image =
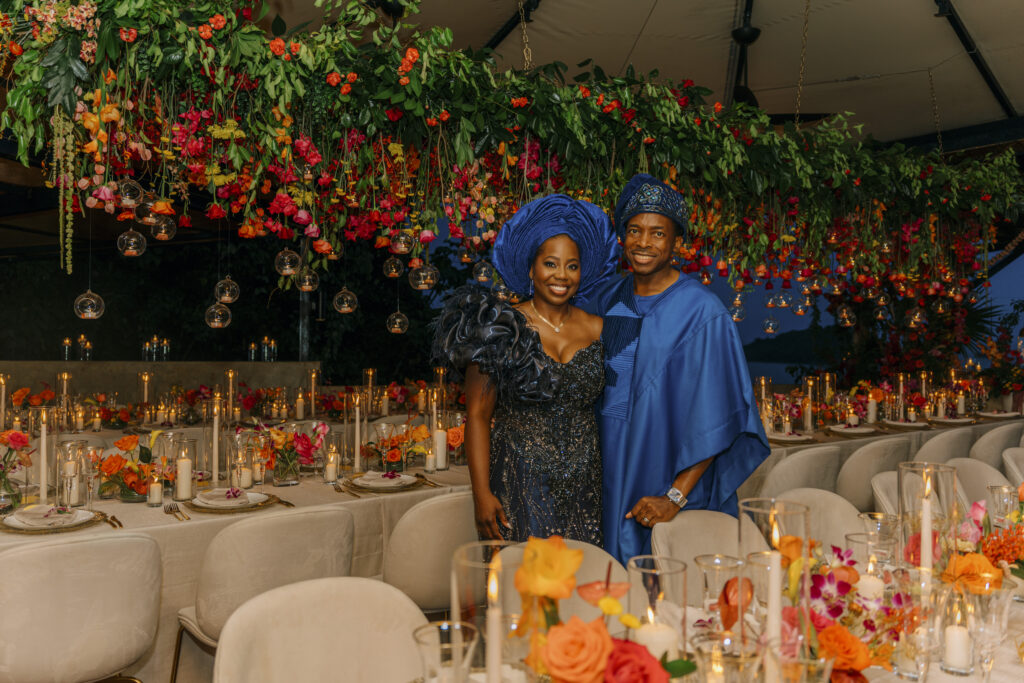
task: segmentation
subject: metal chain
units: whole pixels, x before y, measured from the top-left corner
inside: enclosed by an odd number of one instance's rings
[[[799,71],[794,118],[795,125],[799,127],[802,96],[802,90],[805,76],[809,21],[811,0],[806,0],[805,4],[801,42],[800,67]]]
[[[930,68],[927,70],[930,96],[939,152],[940,156],[944,153],[943,139],[942,134],[939,108],[935,89],[932,70]]]
[[[518,1],[518,8],[521,21],[521,29],[523,49],[523,69],[528,70],[532,68],[532,52],[529,46],[524,7],[522,0]]]

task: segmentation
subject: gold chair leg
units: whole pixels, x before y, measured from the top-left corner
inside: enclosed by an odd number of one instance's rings
[[[170,683],[176,683],[176,679],[180,658],[180,654],[184,629],[184,626],[179,625],[176,640],[171,673],[170,678]]]

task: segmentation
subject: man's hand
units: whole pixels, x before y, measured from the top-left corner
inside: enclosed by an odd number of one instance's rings
[[[633,519],[638,523],[648,528],[657,523],[671,521],[678,513],[680,509],[677,505],[669,500],[666,495],[660,496],[646,496],[641,498],[626,515],[626,519]]]

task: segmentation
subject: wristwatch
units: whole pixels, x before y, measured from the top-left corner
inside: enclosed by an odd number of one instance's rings
[[[684,508],[687,503],[687,498],[680,490],[674,487],[671,487],[666,494],[669,500],[681,509]]]

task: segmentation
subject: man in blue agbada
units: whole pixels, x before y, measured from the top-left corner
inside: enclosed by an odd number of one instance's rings
[[[584,309],[604,317],[606,387],[599,407],[603,468],[603,519],[605,548],[625,564],[630,557],[650,552],[651,529],[655,523],[671,521],[682,508],[715,510],[737,514],[736,490],[771,452],[757,411],[743,350],[733,322],[720,300],[704,286],[671,266],[672,256],[683,240],[688,222],[682,195],[650,175],[640,174],[629,181],[619,199],[613,218],[632,272],[605,285]]]

